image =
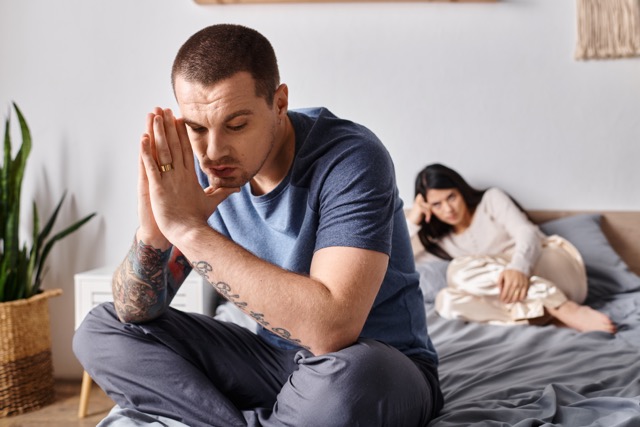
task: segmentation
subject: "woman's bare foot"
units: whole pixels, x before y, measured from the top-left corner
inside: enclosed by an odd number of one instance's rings
[[[608,316],[587,306],[580,305],[572,301],[567,301],[555,309],[546,308],[550,314],[565,325],[581,332],[596,331],[602,331],[614,334],[617,330],[615,325]]]

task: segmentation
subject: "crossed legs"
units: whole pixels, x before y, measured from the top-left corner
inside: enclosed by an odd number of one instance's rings
[[[160,318],[146,324],[136,325],[119,323],[111,304],[103,304],[92,311],[74,336],[74,351],[88,373],[120,407],[174,419],[192,427],[209,426],[278,426],[286,425],[325,426],[370,426],[383,425],[406,426],[425,426],[433,415],[434,385],[429,383],[411,360],[395,349],[374,340],[363,340],[339,352],[316,356],[306,351],[286,350],[274,348],[252,333],[236,325],[218,321],[206,316],[184,313],[171,309]]]

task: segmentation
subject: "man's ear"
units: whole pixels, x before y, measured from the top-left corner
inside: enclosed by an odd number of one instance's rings
[[[274,106],[278,115],[282,118],[287,115],[288,107],[288,88],[286,84],[281,84],[276,90],[274,96]]]

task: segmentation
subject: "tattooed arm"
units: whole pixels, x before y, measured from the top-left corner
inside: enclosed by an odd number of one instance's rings
[[[154,135],[146,134],[141,141],[141,157],[144,169],[141,180],[141,206],[146,208],[139,218],[147,223],[145,230],[153,240],[145,240],[159,248],[178,247],[204,277],[222,294],[272,332],[308,348],[316,355],[343,349],[358,339],[386,273],[389,259],[385,253],[354,247],[325,246],[315,252],[307,276],[285,270],[258,257],[211,228],[207,220],[221,203],[245,183],[245,165],[241,161],[221,173],[227,178],[212,176],[213,182],[203,191],[195,176],[194,154],[184,120],[175,119],[170,110],[159,110],[152,119]],[[289,165],[283,155],[294,152],[295,136],[286,115],[287,108],[279,108],[278,118],[290,126],[278,127],[278,160],[271,159],[262,177],[253,177],[251,183],[261,193],[269,192],[284,178]],[[238,141],[249,141],[253,138],[261,138],[262,126],[247,126],[249,136],[239,131]],[[272,112],[263,112],[264,102],[255,102],[261,117],[272,116]],[[250,164],[254,163],[261,154],[246,153]],[[161,171],[158,166],[172,162],[173,168],[168,172]],[[217,120],[213,120],[223,126],[225,135],[229,130],[227,120]],[[286,85],[278,100],[286,106]],[[217,146],[218,157],[227,151]],[[218,128],[210,132],[217,138]],[[261,118],[250,123],[264,123]],[[202,148],[203,142],[193,142]],[[225,163],[209,161],[212,165]],[[206,143],[215,148],[217,144]]]
[[[124,323],[139,323],[154,319],[163,313],[170,304],[177,291],[191,270],[187,260],[177,248],[172,246],[164,250],[155,248],[136,238],[127,256],[113,276],[112,287],[116,311],[120,320]]]
[[[222,295],[252,317],[257,322],[270,331],[318,355],[342,349],[356,341],[366,320],[387,269],[388,256],[382,253],[351,247],[329,247],[318,250],[313,257],[308,276],[288,271],[259,258],[208,227],[204,226],[183,230],[175,235],[176,244],[183,248],[187,257],[193,261],[193,268]]]

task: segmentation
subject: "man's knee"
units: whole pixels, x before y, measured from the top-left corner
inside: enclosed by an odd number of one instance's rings
[[[369,426],[384,425],[410,426],[420,425],[425,413],[424,406],[428,404],[428,386],[422,374],[411,360],[397,350],[379,342],[370,340],[363,340],[342,351],[316,357],[300,353],[297,359],[300,369],[292,375],[289,390],[283,390],[277,404],[281,410],[287,408],[304,417],[310,423],[304,425],[365,425]],[[293,399],[286,403],[288,397]]]
[[[99,351],[100,335],[109,330],[109,322],[117,321],[112,303],[104,303],[92,309],[91,311],[85,318],[74,334],[72,342],[72,348],[74,353],[82,365],[94,359],[94,352]]]

